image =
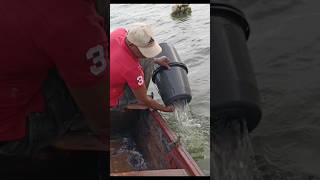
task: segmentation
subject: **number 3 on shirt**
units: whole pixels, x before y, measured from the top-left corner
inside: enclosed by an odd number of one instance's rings
[[[105,71],[106,67],[106,60],[104,56],[104,50],[102,45],[97,45],[97,46],[90,48],[87,52],[86,56],[88,60],[92,60],[93,64],[90,68],[90,72],[95,75],[97,76],[98,75],[104,71]]]
[[[142,76],[138,76],[137,79],[139,87],[140,86],[144,83],[144,80]]]

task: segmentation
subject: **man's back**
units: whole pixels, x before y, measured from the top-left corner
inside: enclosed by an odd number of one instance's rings
[[[119,28],[112,32],[110,36],[110,106],[117,106],[119,98],[123,95],[125,85],[127,82],[131,89],[135,89],[143,85],[143,78],[144,76],[142,68],[139,63],[139,61],[130,51],[125,42],[126,35],[127,33],[125,29]]]
[[[20,1],[0,1],[0,64],[0,141],[4,141],[22,138],[25,134],[25,123],[27,115],[31,112],[36,112],[43,111],[42,84],[47,75],[49,69],[57,67],[60,74],[69,85],[73,87],[89,86],[95,84],[106,76],[102,73],[106,68],[95,68],[91,75],[88,75],[93,62],[89,60],[97,50],[101,56],[106,55],[99,50],[106,45],[106,37],[103,33],[103,20],[95,15],[92,1],[78,0],[64,1],[60,0],[52,1],[30,0]],[[87,38],[85,35],[90,33],[91,36]]]

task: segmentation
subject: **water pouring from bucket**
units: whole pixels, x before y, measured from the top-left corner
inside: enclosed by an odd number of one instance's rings
[[[162,43],[158,44],[162,47],[162,52],[157,57],[166,56],[170,60],[169,64],[170,70],[162,66],[156,66],[152,76],[152,80],[156,85],[159,93],[163,101],[166,106],[174,106],[174,110],[175,118],[177,121],[177,132],[181,139],[187,147],[189,149],[195,141],[201,141],[201,135],[195,131],[195,128],[201,128],[200,124],[196,123],[192,117],[192,114],[190,109],[189,104],[192,98],[191,90],[187,76],[188,72],[188,68],[181,60],[175,48],[167,43]]]

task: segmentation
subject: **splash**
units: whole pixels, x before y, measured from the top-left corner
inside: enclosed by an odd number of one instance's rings
[[[212,149],[213,155],[212,154],[213,169],[212,173],[215,180],[260,180],[258,170],[255,165],[254,155],[245,120],[240,119],[230,122],[216,132],[214,132]]]
[[[116,154],[128,154],[128,157],[127,162],[128,162],[130,166],[134,168],[134,170],[145,170],[147,169],[147,165],[141,153],[136,150],[136,145],[134,141],[130,138],[128,138],[124,137],[122,140],[122,145],[119,150],[117,150]]]
[[[205,144],[204,143],[206,142],[202,133],[201,126],[200,124],[196,122],[194,118],[192,116],[190,108],[187,102],[185,101],[178,101],[173,103],[173,105],[175,109],[174,113],[176,121],[176,132],[178,136],[179,136],[182,143],[186,147],[188,151],[192,156],[195,160],[204,159]]]

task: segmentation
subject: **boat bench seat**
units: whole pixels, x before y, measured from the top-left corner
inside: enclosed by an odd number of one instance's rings
[[[111,173],[111,176],[188,176],[187,172],[183,169],[167,169],[163,170],[153,170],[137,171],[125,172],[115,173]]]

